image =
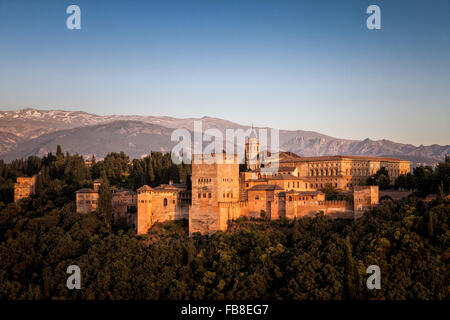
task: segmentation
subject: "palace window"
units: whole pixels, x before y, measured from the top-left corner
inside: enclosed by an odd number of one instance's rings
[[[167,198],[164,198],[164,206],[167,206],[168,204]]]

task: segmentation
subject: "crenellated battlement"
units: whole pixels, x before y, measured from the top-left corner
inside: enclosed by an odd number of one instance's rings
[[[324,200],[322,201],[318,201],[318,205],[325,206],[348,206],[352,205],[352,203],[348,201],[344,200]]]
[[[218,164],[216,165],[227,164],[239,164],[239,159],[237,154],[217,153],[213,153],[209,154],[193,154],[192,157],[192,164],[197,165],[205,164],[207,165]]]
[[[326,194],[320,187],[314,184],[305,176],[305,172],[294,166],[281,168],[277,174],[262,176],[260,169],[239,174],[239,160],[237,155],[221,153],[219,154],[193,155],[191,183],[192,189],[188,189],[186,184],[182,185],[170,182],[153,188],[145,185],[137,189],[137,217],[132,217],[138,234],[146,233],[153,224],[158,221],[189,219],[189,234],[199,232],[205,234],[227,229],[228,221],[241,217],[275,219],[283,218],[292,219],[308,216],[315,216],[319,211],[330,217],[351,219],[358,217],[378,203],[378,186],[355,186],[353,190],[353,200],[325,200]],[[91,204],[98,199],[85,199],[84,190],[79,190],[77,198]],[[81,203],[77,201],[77,210]],[[319,170],[328,170],[329,175],[331,168]],[[125,205],[122,211],[125,213]]]

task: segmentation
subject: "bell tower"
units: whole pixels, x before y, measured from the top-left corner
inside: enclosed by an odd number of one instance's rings
[[[255,170],[260,168],[260,147],[256,131],[252,125],[252,127],[251,132],[249,137],[248,137],[245,145],[245,149],[246,165],[248,170]]]

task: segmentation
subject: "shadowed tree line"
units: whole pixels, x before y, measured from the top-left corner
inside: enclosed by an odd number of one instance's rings
[[[367,178],[362,184],[371,185],[378,185],[382,189],[389,189],[391,188],[407,190],[415,190],[415,196],[424,197],[430,194],[438,194],[440,193],[449,194],[450,184],[450,156],[447,156],[444,161],[440,163],[434,168],[430,166],[421,166],[413,168],[412,173],[398,176],[392,185],[390,181],[389,173],[386,168],[382,168],[373,175]]]
[[[136,189],[145,184],[153,187],[163,183],[176,182],[190,182],[191,166],[187,164],[173,164],[170,153],[153,152],[148,156],[130,161],[129,157],[124,153],[109,153],[102,161],[98,161],[93,157],[91,166],[87,166],[82,156],[75,154],[63,153],[59,145],[55,155],[51,153],[41,158],[34,156],[6,163],[0,159],[0,208],[14,201],[14,184],[17,177],[34,175],[39,173],[37,184],[38,194],[41,189],[49,187],[65,188],[65,197],[63,203],[75,198],[73,192],[82,187],[91,187],[93,180],[102,178],[108,181],[111,186]]]
[[[0,212],[0,299],[324,299],[449,299],[449,240],[448,223],[450,203],[436,203],[426,204],[416,199],[395,202],[388,201],[356,221],[339,219],[333,220],[322,215],[293,221],[280,220],[276,221],[239,219],[231,223],[228,232],[219,232],[209,237],[200,235],[188,236],[186,222],[156,224],[146,236],[136,236],[132,230],[116,230],[109,232],[103,220],[94,214],[76,214],[73,202],[57,207],[49,200],[28,199],[9,205]],[[368,290],[365,285],[367,267],[373,263],[381,267],[381,290]],[[77,264],[82,269],[81,290],[66,289],[67,266]]]
[[[400,201],[384,201],[381,205],[357,220],[330,219],[320,214],[315,217],[289,221],[283,219],[276,221],[239,219],[230,223],[228,231],[217,233],[209,237],[198,235],[188,236],[186,222],[156,224],[147,235],[137,236],[134,231],[110,226],[102,211],[97,214],[75,214],[74,191],[83,186],[90,186],[93,179],[101,178],[113,186],[137,187],[144,183],[153,185],[170,180],[179,181],[190,170],[189,166],[177,165],[178,175],[168,155],[153,153],[148,157],[130,162],[124,153],[113,153],[88,168],[80,156],[65,154],[60,150],[54,155],[50,154],[43,158],[31,157],[8,164],[0,163],[1,186],[5,188],[15,177],[40,172],[38,194],[15,203],[3,198],[0,210],[0,299],[449,299],[449,235],[448,226],[450,203],[442,199],[428,204],[414,197]],[[381,268],[381,290],[368,290],[365,285],[367,267],[374,264]],[[81,290],[67,290],[67,267],[74,264],[81,268]]]

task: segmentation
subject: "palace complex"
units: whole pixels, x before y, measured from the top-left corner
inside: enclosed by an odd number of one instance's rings
[[[30,196],[35,194],[36,190],[37,175],[32,176],[34,177],[18,177],[15,184],[14,185],[14,202],[18,201],[24,198],[28,198]]]
[[[402,159],[343,155],[335,156],[303,157],[290,152],[281,152],[266,165],[261,165],[262,154],[259,149],[258,139],[252,135],[246,142],[246,163],[247,171],[239,172],[239,164],[237,155],[222,154],[210,155],[194,155],[192,161],[191,189],[185,183],[174,183],[164,184],[153,188],[145,185],[135,191],[126,189],[113,190],[112,200],[114,221],[120,220],[134,227],[138,234],[145,234],[154,223],[173,220],[184,219],[189,220],[189,234],[197,232],[205,234],[227,229],[228,221],[241,217],[275,219],[284,218],[291,219],[314,215],[321,212],[331,217],[342,218],[357,218],[379,202],[378,186],[365,186],[363,181],[384,167],[393,181],[397,176],[410,172],[410,163]],[[77,212],[95,212],[97,207],[99,181],[95,181],[93,189],[86,188],[76,191]],[[345,196],[345,200],[326,200],[322,191],[327,185],[331,185]]]

